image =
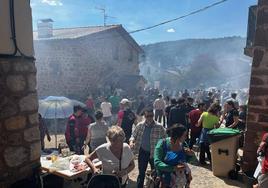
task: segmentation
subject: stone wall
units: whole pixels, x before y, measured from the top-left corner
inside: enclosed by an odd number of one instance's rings
[[[139,74],[138,59],[138,53],[120,34],[115,31],[108,30],[103,32],[75,39],[64,39],[42,40],[38,40],[34,41],[37,71],[38,93],[40,97],[52,95],[59,95],[79,99],[85,99],[88,95],[104,85],[104,83],[114,73],[121,75],[124,74],[132,74],[137,75]]]
[[[255,40],[253,48],[253,58],[251,78],[250,84],[249,97],[249,101],[247,121],[247,131],[245,137],[245,144],[243,158],[244,158],[243,171],[251,171],[255,169],[257,164],[256,151],[261,139],[262,134],[264,129],[268,131],[268,0],[259,0],[258,6],[257,21]]]
[[[40,163],[39,161],[40,157],[40,136],[38,124],[38,113],[37,115],[38,104],[36,88],[36,70],[34,60],[25,59],[18,57],[12,58],[0,58],[0,135],[0,187],[5,187],[19,180],[33,175],[33,170],[39,167]]]

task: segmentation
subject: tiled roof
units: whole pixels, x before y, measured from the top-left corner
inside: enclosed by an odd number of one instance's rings
[[[38,34],[37,31],[34,31],[33,34],[33,39],[37,41],[40,40],[48,40],[67,39],[75,39],[80,37],[87,36],[92,34],[96,34],[103,31],[111,30],[115,29],[123,38],[129,42],[129,44],[133,46],[138,52],[142,53],[144,52],[142,49],[130,35],[122,26],[123,25],[110,25],[106,26],[95,26],[83,27],[69,28],[53,29],[53,36],[48,38],[38,38]]]
[[[71,39],[78,38],[84,36],[90,35],[96,33],[107,30],[120,27],[120,25],[111,25],[107,26],[101,26],[83,27],[69,28],[53,29],[53,37],[45,38],[38,38],[38,34],[36,30],[35,32],[34,30],[33,35],[34,40],[43,40],[62,39]]]

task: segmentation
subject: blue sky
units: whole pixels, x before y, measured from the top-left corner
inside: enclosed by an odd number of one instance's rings
[[[160,22],[178,17],[218,1],[220,0],[31,0],[32,13],[33,17],[33,26],[36,30],[36,23],[37,19],[50,18],[54,19],[54,28],[77,27],[82,26],[103,25],[103,15],[100,10],[96,9],[98,7],[105,7],[108,15],[116,18],[108,18],[107,24],[122,24],[127,31],[131,31],[160,23]],[[257,4],[257,0],[228,0],[228,1],[214,7],[205,11],[171,23],[149,30],[143,31],[139,33],[132,34],[132,37],[140,44],[145,44],[163,41],[168,41],[193,38],[213,38],[229,36],[246,36],[247,28],[248,7]]]

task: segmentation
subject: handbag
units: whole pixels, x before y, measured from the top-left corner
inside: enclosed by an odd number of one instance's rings
[[[160,186],[160,178],[161,177],[157,176],[156,170],[152,170],[152,171],[147,172],[145,176],[145,183],[144,188],[159,188]]]

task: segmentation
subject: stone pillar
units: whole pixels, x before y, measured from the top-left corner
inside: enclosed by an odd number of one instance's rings
[[[251,171],[255,169],[257,164],[256,151],[261,139],[262,134],[264,130],[268,130],[268,0],[259,0],[258,5],[256,30],[254,43],[253,48],[253,57],[251,77],[250,83],[249,98],[248,112],[247,121],[247,131],[245,137],[245,141],[244,152],[243,156],[244,162],[242,167],[244,172]]]
[[[40,142],[40,136],[38,122],[38,102],[36,88],[36,70],[34,60],[20,57],[15,57],[1,58],[0,56],[0,187],[8,187],[14,183],[26,178],[33,177],[34,169],[38,169],[40,166],[40,153],[41,149]]]

